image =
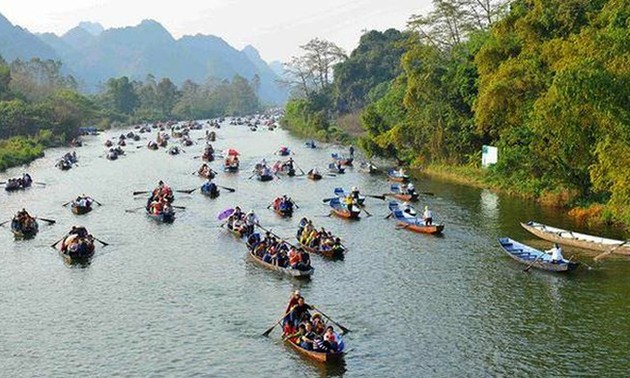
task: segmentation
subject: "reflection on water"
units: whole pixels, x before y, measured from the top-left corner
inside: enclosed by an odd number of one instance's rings
[[[390,187],[384,176],[369,176],[350,169],[347,174],[314,182],[303,177],[285,178],[264,183],[248,179],[251,167],[263,157],[273,162],[278,146],[287,144],[300,168],[324,167],[337,148],[310,149],[281,130],[250,132],[246,127],[226,126],[217,131],[216,149],[237,148],[242,154],[242,171],[235,175],[219,174],[216,183],[237,189],[210,200],[196,191],[189,195],[179,194],[175,204],[186,207],[171,225],[155,224],[141,212],[124,212],[143,205],[146,197],[135,199],[131,192],[150,189],[162,178],[176,189],[193,189],[204,182],[190,173],[199,168],[202,145],[191,146],[178,157],[129,145],[127,155],[113,162],[102,158],[105,135],[87,138],[87,147],[78,148],[79,166],[65,172],[52,168],[56,159],[68,149],[53,149],[27,169],[35,179],[48,185],[10,194],[0,193],[1,222],[23,207],[38,215],[57,220],[57,225],[42,227],[35,239],[15,242],[9,229],[0,232],[0,323],[2,375],[11,376],[287,376],[356,377],[625,375],[630,368],[626,350],[630,349],[630,326],[626,320],[630,267],[627,261],[610,259],[591,271],[581,269],[569,276],[530,271],[503,254],[495,238],[505,236],[544,247],[518,225],[530,219],[578,230],[562,212],[486,191],[422,178],[415,183],[418,190],[436,193],[422,198],[419,206],[429,204],[438,220],[446,224],[444,236],[439,238],[395,229],[395,222],[388,220],[386,202],[371,198],[366,201],[371,216],[354,223],[327,216],[329,207],[320,200],[331,197],[335,187],[359,186],[364,193],[386,193]],[[235,205],[256,210],[265,226],[291,241],[302,215],[341,236],[349,249],[344,261],[328,261],[316,255],[311,259],[316,270],[311,281],[301,282],[266,270],[248,261],[245,245],[223,230],[215,216],[222,210]],[[278,328],[268,337],[259,336],[283,313],[289,293],[298,287],[309,301],[352,331],[344,337],[349,350],[342,364],[324,365],[311,362],[282,344]],[[90,266],[70,270],[50,245],[72,226],[81,224],[111,246],[98,248]],[[76,216],[61,205],[80,193],[87,193],[105,205],[84,216]],[[275,196],[289,194],[300,206],[293,219],[283,219],[265,208]],[[1,181],[25,170],[20,167],[2,174]],[[590,264],[589,255],[575,250],[575,257]],[[203,136],[204,131],[192,131],[193,139]],[[210,164],[219,171],[220,161]]]

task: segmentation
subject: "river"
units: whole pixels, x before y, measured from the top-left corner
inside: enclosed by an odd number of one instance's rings
[[[528,273],[500,250],[496,237],[507,236],[539,247],[550,248],[518,226],[520,222],[532,219],[564,228],[581,229],[556,211],[487,191],[428,179],[416,180],[416,188],[436,194],[420,199],[431,206],[435,219],[447,225],[441,238],[396,229],[382,200],[368,198],[366,207],[372,215],[354,223],[326,216],[328,209],[321,199],[331,197],[334,187],[359,186],[363,193],[382,194],[389,188],[384,176],[370,176],[352,169],[346,174],[314,182],[297,176],[265,183],[248,179],[250,166],[265,156],[270,162],[280,144],[295,150],[294,160],[304,171],[317,164],[323,170],[336,146],[312,150],[283,130],[250,132],[247,127],[223,125],[214,144],[216,149],[235,148],[242,153],[242,171],[236,175],[220,174],[214,182],[237,189],[235,193],[224,192],[214,201],[197,193],[177,196],[175,204],[186,207],[172,224],[157,224],[141,213],[124,212],[143,205],[146,197],[134,198],[131,192],[152,189],[161,178],[176,189],[193,189],[204,181],[192,174],[200,165],[201,144],[187,148],[179,157],[128,145],[127,155],[114,162],[104,159],[103,141],[115,132],[85,138],[86,146],[76,149],[80,164],[65,173],[53,167],[55,160],[69,149],[51,149],[27,168],[36,181],[47,183],[21,192],[0,194],[1,221],[8,219],[22,207],[39,216],[58,220],[52,227],[41,221],[39,234],[32,240],[16,241],[7,226],[0,229],[0,376],[83,376],[334,377],[580,376],[625,376],[630,369],[630,324],[626,321],[630,291],[630,261],[610,258],[595,266],[590,254],[564,250],[594,268],[581,267],[570,275],[557,275],[533,270]],[[264,225],[283,236],[293,237],[302,215],[340,235],[349,249],[344,261],[329,261],[313,255],[314,277],[304,283],[270,272],[248,261],[245,245],[221,228],[215,214],[238,203],[245,210],[256,209]],[[268,338],[260,335],[282,315],[291,291],[299,288],[306,299],[352,331],[344,337],[348,350],[343,363],[324,366],[308,361],[281,343],[279,326]],[[98,247],[90,266],[69,268],[50,245],[78,223],[111,246]],[[293,219],[285,220],[265,208],[276,195],[288,194],[299,204]],[[85,216],[75,216],[62,204],[84,192],[104,204]],[[21,174],[26,168],[15,168],[1,174],[0,180]],[[203,136],[203,131],[192,131],[191,136]],[[211,163],[217,171],[221,162]]]

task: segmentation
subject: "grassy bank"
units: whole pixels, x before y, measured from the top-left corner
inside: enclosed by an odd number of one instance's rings
[[[19,136],[3,140],[0,140],[0,171],[4,171],[9,168],[29,163],[36,159],[44,156],[44,149],[59,144],[49,131],[44,131],[36,136],[29,137]]]

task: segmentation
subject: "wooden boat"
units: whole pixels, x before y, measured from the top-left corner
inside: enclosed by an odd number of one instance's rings
[[[60,253],[66,262],[72,264],[76,263],[80,263],[88,261],[94,255],[95,249],[93,238],[88,236],[84,237],[79,237],[75,239],[69,245],[65,244],[67,239],[75,235],[70,235],[63,241],[61,246]],[[81,244],[76,244],[80,241],[84,242]]]
[[[612,253],[623,255],[630,255],[630,244],[625,244],[625,241],[589,235],[570,231],[550,226],[532,221],[525,223],[520,223],[523,228],[542,239],[561,244],[591,250],[603,252],[612,251]]]
[[[181,150],[176,146],[172,146],[168,151],[169,154],[172,155],[176,155],[180,154]]]
[[[288,147],[282,146],[277,152],[278,155],[281,156],[287,156],[291,154],[291,150]]]
[[[292,206],[287,208],[280,208],[279,205],[277,207],[275,204],[276,201],[274,201],[274,205],[272,206],[272,210],[277,214],[283,217],[292,217],[294,209]],[[277,203],[280,204],[280,202]]]
[[[91,205],[87,206],[81,206],[74,202],[71,205],[71,209],[74,214],[78,215],[82,215],[87,213],[91,211],[92,209]]]
[[[207,179],[214,179],[216,176],[214,172],[210,169],[206,170],[200,170],[197,172],[199,177]]]
[[[307,173],[307,178],[316,181],[322,179],[322,175],[319,173],[314,173],[311,171],[309,171],[308,175]]]
[[[314,268],[311,267],[309,270],[304,271],[296,269],[289,267],[282,267],[265,262],[262,259],[258,258],[248,246],[250,259],[259,265],[270,270],[278,271],[279,272],[295,278],[309,278],[314,272]]]
[[[256,174],[257,180],[260,181],[265,182],[273,180],[274,176],[271,174],[263,174],[258,171]]]
[[[555,272],[569,272],[574,270],[579,266],[579,262],[574,262],[569,260],[563,259],[557,262],[552,262],[551,255],[524,244],[518,242],[505,236],[504,238],[499,238],[498,240],[502,248],[510,257],[519,262],[538,269]]]
[[[317,254],[333,259],[344,259],[345,248],[340,246],[337,248],[324,249],[318,248],[309,247],[303,244],[298,240],[298,245],[308,252],[313,254]]]
[[[206,186],[202,186],[200,190],[202,194],[212,199],[216,198],[220,195],[220,191],[216,186],[214,191],[209,189],[208,190]]]
[[[388,180],[396,182],[405,183],[409,182],[409,178],[410,179],[408,175],[404,174],[401,175],[400,172],[397,171],[391,168],[388,172]]]
[[[5,191],[11,192],[12,191],[22,190],[31,187],[32,183],[32,181],[19,178],[15,179],[11,179],[6,182],[5,187]]]
[[[353,157],[347,158],[342,156],[335,153],[334,153],[332,154],[331,155],[333,159],[334,159],[342,165],[345,166],[351,166],[353,162],[354,158]]]
[[[337,167],[337,165],[333,163],[330,163],[328,166],[329,171],[332,173],[340,174],[344,174],[345,172],[345,168],[341,167]]]
[[[106,158],[109,160],[117,160],[118,156],[119,155],[115,152],[112,151],[107,153]]]
[[[107,139],[104,143],[105,147],[109,147],[113,146],[113,142],[112,141],[108,139],[108,141]]]
[[[160,223],[173,223],[175,219],[175,214],[173,211],[169,212],[162,212],[158,214],[154,214],[149,212],[150,211],[146,211],[147,216],[152,219]]]
[[[395,201],[391,201],[388,206],[394,219],[398,222],[398,228],[405,229],[418,233],[435,234],[439,234],[443,232],[444,228],[444,224],[437,223],[429,225],[426,225],[424,221],[421,217],[408,214],[402,211],[399,204]]]
[[[284,164],[280,165],[274,165],[273,170],[276,174],[280,174],[285,175],[291,177],[295,177],[296,173],[294,168],[291,168],[287,165]]]
[[[11,221],[11,230],[16,238],[21,239],[26,239],[34,237],[38,231],[38,222],[33,218],[30,227],[25,227],[21,225],[16,221]]]
[[[305,146],[308,148],[314,149],[317,148],[317,147],[314,141],[312,140],[305,142]]]
[[[147,144],[147,148],[151,150],[158,150],[159,146],[157,142],[154,142],[152,141]]]
[[[362,162],[359,167],[359,169],[360,171],[365,173],[372,174],[376,173],[380,170],[375,165],[369,162]]]
[[[352,193],[345,192],[343,188],[339,187],[338,187],[334,189],[334,194],[337,196],[341,198],[345,198],[347,196],[351,194]],[[366,197],[362,195],[359,195],[355,200],[356,203],[361,206],[364,204]]]
[[[410,202],[414,202],[418,200],[419,196],[419,194],[414,190],[412,194],[409,194],[407,191],[403,190],[399,184],[394,184],[390,186],[391,193],[386,193],[385,195],[393,197],[400,200]]]
[[[326,363],[331,362],[335,362],[339,361],[343,358],[344,352],[337,352],[327,353],[307,350],[292,341],[286,338],[285,343],[304,356],[314,361]]]
[[[63,171],[68,170],[72,168],[72,162],[69,161],[64,159],[62,159],[58,161],[55,166],[59,168],[59,169]]]
[[[351,211],[349,211],[347,206],[341,202],[339,198],[333,198],[329,203],[333,213],[337,216],[346,219],[351,219],[356,220],[360,219],[359,214],[360,216],[361,209],[357,206],[353,206]]]
[[[211,162],[215,160],[214,154],[212,153],[204,153],[201,158],[204,161]]]

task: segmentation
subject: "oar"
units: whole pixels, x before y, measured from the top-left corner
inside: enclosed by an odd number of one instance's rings
[[[56,220],[49,219],[38,217],[36,218],[39,219],[49,223],[52,224],[56,223]]]
[[[406,224],[402,225],[398,224],[395,228],[397,230],[408,228],[410,225],[411,224]]]
[[[41,185],[45,186],[48,184],[41,182],[35,182],[33,183]]]
[[[321,201],[325,203],[327,202],[331,202],[330,201],[336,198],[340,198],[338,197],[333,197],[331,198],[326,198]]]
[[[6,220],[8,221],[5,221],[1,223],[0,222],[0,226],[1,226],[9,222],[11,222],[11,220]]]
[[[284,315],[262,334],[262,336],[267,337],[274,328],[288,315],[292,312],[294,308],[291,308],[289,311],[284,314]]]
[[[312,306],[314,310],[318,311],[320,313],[328,319],[333,323],[339,327],[343,332],[343,333],[347,333],[352,332],[351,330],[345,327],[338,323],[328,316],[325,313],[314,306]]]
[[[136,212],[137,211],[141,209],[145,209],[144,205],[143,207],[140,207],[132,209],[126,209],[125,212],[130,213]]]
[[[332,177],[336,177],[338,176],[332,173],[327,173],[327,175]]]
[[[170,206],[177,209],[185,210],[187,208],[183,206],[178,206],[172,205]]]
[[[427,195],[430,196],[434,196],[434,193],[432,192],[420,192],[419,194]]]
[[[365,194],[366,197],[369,197],[378,199],[385,200],[385,196],[386,196],[385,194],[381,195],[377,195]]]
[[[107,243],[95,237],[94,238],[94,239],[101,243],[104,247],[109,245],[109,243]]]
[[[102,203],[99,202],[93,198],[90,197],[94,202],[100,206],[102,206]]]
[[[56,245],[67,237],[67,235],[64,236],[60,239],[54,243],[49,247],[54,248],[56,249]]]
[[[219,185],[216,185],[221,188],[229,191],[230,192],[235,192],[236,190],[236,189],[223,186]]]
[[[189,190],[175,190],[176,192],[181,193],[190,194],[198,189],[196,188]]]
[[[256,172],[254,172],[249,178],[248,176],[248,181],[250,179],[258,173]]]
[[[629,242],[627,241],[624,242],[613,247],[606,251],[601,254],[600,254],[595,257],[594,256],[594,261],[598,261],[598,260],[611,254],[617,249],[627,244]]]
[[[64,207],[73,202],[73,200],[67,202],[63,204],[62,203],[62,207]]]
[[[360,209],[366,213],[368,217],[370,217],[373,215],[369,213],[365,208],[365,206],[359,206]]]
[[[133,195],[145,194],[150,192],[151,191],[146,191],[147,190],[143,191],[135,191],[134,190]]]
[[[390,216],[393,216],[393,213],[391,212],[386,216],[385,215],[384,219],[388,219],[392,217]]]
[[[546,252],[544,252],[537,256],[537,258],[533,260],[531,264],[526,267],[523,271],[526,272],[528,272],[533,266],[540,258],[545,256],[546,254]]]

